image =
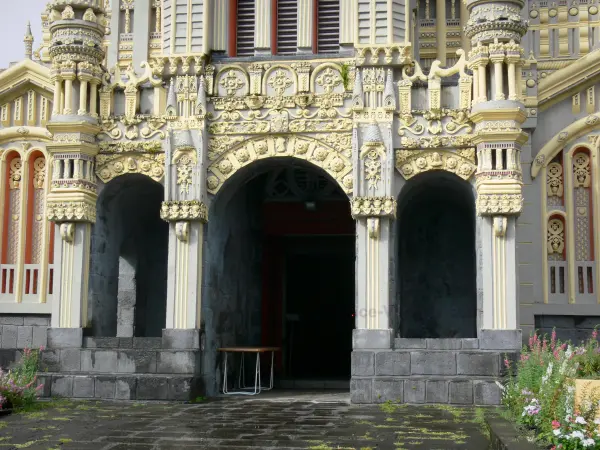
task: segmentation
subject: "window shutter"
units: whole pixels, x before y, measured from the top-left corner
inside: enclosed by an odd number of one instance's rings
[[[277,54],[284,55],[295,54],[297,51],[297,0],[278,0],[277,5]]]
[[[318,3],[318,46],[317,44],[318,53],[339,53],[339,4],[340,0],[319,0]]]
[[[249,56],[254,55],[254,37],[255,15],[255,0],[237,0],[237,35],[236,50],[238,56]]]

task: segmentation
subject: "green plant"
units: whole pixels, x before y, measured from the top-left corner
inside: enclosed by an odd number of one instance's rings
[[[340,72],[343,84],[345,90],[348,90],[350,82],[349,69],[349,65],[345,63],[341,65]]]
[[[26,408],[33,404],[37,398],[42,385],[35,385],[37,379],[36,376],[39,366],[39,351],[26,348],[23,352],[20,359],[15,368],[9,371],[3,371],[0,368],[0,409],[7,408]],[[40,347],[40,352],[44,349]]]
[[[576,376],[579,378],[595,379],[600,377],[600,346],[598,340],[598,332],[596,327],[589,338],[586,342],[582,343],[583,345],[575,349],[573,358],[575,363],[577,364],[577,369]]]

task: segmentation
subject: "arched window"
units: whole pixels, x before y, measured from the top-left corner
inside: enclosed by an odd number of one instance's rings
[[[5,173],[4,196],[2,234],[2,257],[0,285],[0,294],[5,295],[13,295],[16,293],[17,273],[17,266],[19,257],[20,241],[20,232],[22,217],[21,209],[22,183],[22,161],[20,156],[15,150],[6,157]]]

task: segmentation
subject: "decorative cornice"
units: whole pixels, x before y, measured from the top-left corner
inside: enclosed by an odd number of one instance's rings
[[[486,193],[482,194],[478,193],[476,203],[477,215],[520,214],[523,206],[523,198],[522,194],[498,194]]]
[[[94,223],[96,220],[96,205],[83,201],[47,201],[47,219],[54,222],[90,222]]]
[[[208,210],[205,204],[197,200],[184,200],[182,201],[166,201],[162,202],[160,215],[163,220],[171,222],[172,221],[178,222],[183,221],[199,221],[204,223],[208,222]]]
[[[396,155],[395,166],[402,176],[407,180],[421,173],[437,170],[442,170],[453,173],[465,180],[469,179],[477,169],[475,162],[475,149],[469,148],[458,150],[454,152],[439,150],[397,150]]]
[[[354,197],[351,201],[351,212],[353,218],[366,217],[389,217],[396,218],[397,202],[394,197]]]
[[[31,60],[25,59],[19,63],[1,72],[0,73],[0,99],[15,89],[22,85],[24,80],[28,82],[41,87],[50,93],[55,89],[51,81],[51,72],[49,68]]]
[[[540,111],[543,111],[555,104],[572,95],[577,91],[581,91],[598,82],[597,76],[600,71],[600,50],[595,50],[575,61],[565,67],[554,72],[540,81],[538,85],[538,99]]]
[[[13,127],[0,129],[0,144],[7,142],[27,140],[29,141],[36,140],[48,142],[52,140],[52,135],[46,128],[22,126],[20,127]]]

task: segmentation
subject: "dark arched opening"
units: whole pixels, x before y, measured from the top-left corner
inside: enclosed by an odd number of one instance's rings
[[[129,174],[112,179],[102,190],[97,201],[97,218],[92,235],[90,295],[92,332],[94,336],[143,337],[160,337],[165,324],[166,314],[168,224],[160,219],[160,208],[164,193],[162,185],[143,175]]]
[[[310,378],[313,386],[328,387],[342,380],[347,386],[349,378],[354,305],[355,223],[351,217],[348,197],[325,172],[309,164],[286,157],[256,162],[236,173],[222,188],[212,202],[209,214],[205,252],[203,311],[206,332],[205,367],[219,378],[216,349],[221,346],[244,345],[265,345],[282,347],[282,352],[276,355],[276,378],[286,387],[307,387],[301,383]]]
[[[475,215],[474,198],[471,185],[452,174],[444,172],[430,172],[416,177],[408,182],[401,193],[398,211],[398,256],[400,332],[402,337],[415,338],[463,338],[476,337],[477,292],[476,285]]]

